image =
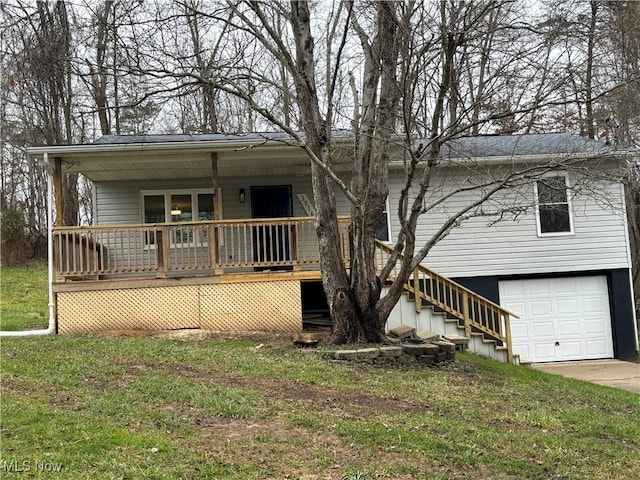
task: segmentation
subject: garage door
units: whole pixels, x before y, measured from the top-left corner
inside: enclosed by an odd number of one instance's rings
[[[500,302],[503,307],[519,315],[520,319],[512,319],[511,325],[513,352],[520,354],[521,359],[539,362],[613,358],[613,347],[607,281],[604,276],[504,281],[499,282]]]

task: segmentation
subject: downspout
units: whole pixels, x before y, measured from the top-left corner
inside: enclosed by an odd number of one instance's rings
[[[623,212],[623,221],[625,233],[627,258],[629,282],[631,290],[632,310],[634,334],[636,353],[640,351],[640,340],[638,328],[637,309],[638,308],[636,302],[640,302],[640,299],[636,299],[635,296],[632,268],[632,262],[628,214],[626,190],[624,184],[620,185],[622,198]]]
[[[53,177],[47,154],[45,151],[44,156],[45,167],[47,170],[47,241],[48,263],[48,299],[49,317],[48,328],[37,330],[11,331],[0,331],[0,337],[21,337],[26,336],[49,335],[55,333],[55,307],[53,289],[54,271],[53,248]]]

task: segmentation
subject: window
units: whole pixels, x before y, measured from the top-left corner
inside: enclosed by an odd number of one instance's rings
[[[379,220],[378,229],[376,233],[376,238],[381,241],[388,242],[390,238],[390,233],[388,212],[389,210],[388,197],[385,202],[384,209],[381,215]]]
[[[164,195],[147,195],[143,197],[144,209],[144,223],[164,223],[166,216]]]
[[[184,222],[214,220],[214,196],[211,191],[201,190],[190,191],[180,190],[174,191],[142,191],[143,217],[143,223]],[[193,214],[197,211],[197,215]]]
[[[201,221],[214,220],[214,196],[211,190],[176,190],[172,191],[141,191],[143,223],[167,223]],[[193,228],[186,227],[175,231],[171,242],[178,243],[193,243]],[[154,232],[149,232],[145,241],[146,244],[155,244]],[[200,239],[206,243],[206,238]],[[206,236],[206,232],[201,233]]]
[[[565,175],[558,175],[546,177],[536,182],[535,191],[537,202],[537,223],[539,235],[551,235],[568,234],[573,233],[573,229],[571,213],[571,207],[568,192],[568,183]]]

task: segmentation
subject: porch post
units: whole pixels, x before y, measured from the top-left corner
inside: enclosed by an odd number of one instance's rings
[[[220,200],[218,193],[219,184],[218,167],[218,163],[217,152],[211,152],[211,163],[212,177],[212,181],[214,200],[214,220],[219,220],[221,207]]]
[[[213,207],[214,209],[213,216],[214,222],[220,220],[221,200],[219,193],[218,157],[217,156],[217,152],[211,152],[211,167],[213,194]],[[209,228],[210,250],[211,261],[215,275],[223,275],[223,270],[221,267],[220,255],[218,243],[219,228],[217,224],[213,224],[213,228]]]
[[[64,209],[63,193],[62,182],[62,157],[55,157],[54,162],[54,177],[53,181],[54,183],[55,199],[56,213],[55,226],[64,226],[64,215],[63,217]]]

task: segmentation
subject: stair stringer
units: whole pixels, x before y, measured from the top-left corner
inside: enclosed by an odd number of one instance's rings
[[[403,325],[415,328],[417,332],[427,330],[442,336],[450,334],[465,336],[464,328],[460,327],[456,319],[447,318],[446,313],[435,312],[433,307],[423,305],[420,312],[416,312],[415,300],[409,296],[409,292],[405,291],[393,309],[387,321],[386,327],[387,331],[399,326]],[[469,352],[479,355],[492,358],[498,361],[509,363],[507,349],[503,347],[498,347],[494,341],[484,339],[483,335],[474,333],[471,337],[467,347]],[[387,289],[383,288],[385,295]]]

